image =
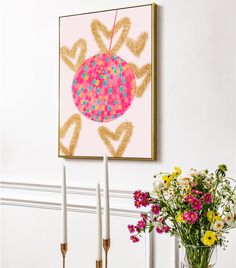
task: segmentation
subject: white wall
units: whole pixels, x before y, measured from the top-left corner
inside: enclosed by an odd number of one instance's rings
[[[114,161],[110,163],[111,188],[127,190],[138,188],[148,189],[151,185],[153,173],[162,170],[167,170],[177,164],[186,169],[192,167],[214,169],[218,163],[226,163],[232,176],[236,177],[236,151],[235,64],[236,48],[235,1],[205,0],[163,0],[158,2],[160,5],[158,15],[158,162],[134,162]],[[0,10],[3,23],[1,29],[1,62],[3,66],[1,94],[1,123],[2,127],[1,154],[1,177],[3,181],[20,183],[26,182],[58,185],[61,170],[57,155],[57,130],[58,76],[57,72],[58,60],[58,16],[89,11],[112,8],[148,2],[135,0],[128,2],[124,0],[115,1],[103,0],[98,1],[26,0],[9,0],[1,2]],[[59,254],[57,250],[59,239],[59,211],[52,209],[38,209],[34,206],[30,208],[22,207],[19,201],[16,206],[2,206],[2,268],[28,268],[37,267],[50,268],[59,266]],[[79,262],[84,267],[93,267],[94,250],[90,250],[84,238],[88,234],[90,245],[94,240],[94,214],[78,212],[70,212],[71,221],[70,226],[71,248],[68,258],[68,267],[76,267]],[[127,243],[128,235],[125,229],[128,222],[136,221],[131,217],[113,216],[112,234],[114,238],[114,244],[112,256],[113,267],[118,267],[115,260],[123,267],[144,268],[144,244],[133,246]],[[68,168],[68,185],[94,187],[95,183],[102,175],[101,164],[97,161],[80,160],[66,161]],[[154,251],[158,254],[155,267],[160,268],[174,268],[174,250],[173,241],[167,237],[158,237]],[[39,202],[59,202],[59,194],[52,198],[50,190],[41,196],[40,191],[18,190],[4,189],[3,195],[12,205],[14,197],[20,200],[28,199]],[[236,230],[230,236],[231,241],[228,250],[219,256],[217,268],[229,267],[236,264],[234,253],[236,249]],[[132,206],[131,200],[127,198],[121,206]],[[79,195],[83,204],[87,202],[87,195]],[[118,198],[115,205],[120,206]],[[129,254],[129,258],[125,258],[125,253]]]

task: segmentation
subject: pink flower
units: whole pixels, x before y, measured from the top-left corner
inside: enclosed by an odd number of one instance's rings
[[[182,214],[182,218],[184,221],[188,221],[188,218],[189,212],[185,212]]]
[[[167,233],[170,231],[170,227],[167,225],[166,224],[163,228],[163,230],[166,234]]]
[[[137,228],[140,229],[141,229],[145,228],[146,224],[147,223],[143,220],[140,220],[137,224]]]
[[[151,210],[154,215],[158,215],[159,214],[161,209],[160,208],[158,205],[152,205]]]
[[[185,199],[185,202],[187,202],[191,204],[193,208],[193,209],[197,210],[201,210],[202,206],[202,202],[201,204],[200,200],[193,196],[192,195],[188,195]]]
[[[141,190],[138,190],[133,193],[134,200],[138,200],[142,195],[142,194]]]
[[[197,210],[201,210],[202,208],[202,204],[199,199],[195,198],[194,199],[191,204],[193,208],[193,209]]]
[[[133,193],[134,203],[134,204],[136,208],[140,208],[141,206],[145,207],[149,205],[149,193],[147,192],[143,192],[139,190]]]
[[[142,195],[140,199],[141,204],[144,208],[145,207],[149,205],[149,198],[148,200],[149,196],[149,193],[148,192],[144,192],[143,194],[142,192]]]
[[[134,236],[130,236],[131,241],[134,243],[136,243],[140,241],[140,239],[138,237]]]
[[[189,224],[195,224],[195,223],[198,219],[198,214],[195,212],[191,212],[192,211],[188,212],[184,212],[182,216],[183,220],[184,220]]]
[[[164,225],[162,228],[158,227],[156,227],[156,232],[160,234],[164,233],[168,233],[170,231],[170,227],[168,225]]]
[[[148,215],[143,213],[140,214],[140,215],[144,222],[145,221],[146,222],[148,218]]]
[[[191,191],[197,195],[201,195],[202,193],[202,191],[197,190],[193,190]]]
[[[192,203],[192,201],[196,198],[192,195],[188,195],[184,200],[185,202]]]
[[[164,231],[162,228],[156,227],[156,232],[160,234],[162,234]]]
[[[135,228],[134,225],[128,225],[128,229],[130,233],[134,233],[135,232]]]
[[[140,208],[141,206],[141,202],[139,200],[135,200],[134,204],[136,208]]]
[[[195,224],[195,223],[198,219],[198,214],[195,212],[189,212],[188,221],[189,224]]]
[[[206,193],[203,197],[203,201],[207,204],[211,203],[213,198],[211,194],[210,193]]]

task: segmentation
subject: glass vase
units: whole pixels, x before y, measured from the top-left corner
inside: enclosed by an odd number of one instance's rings
[[[212,268],[216,264],[217,258],[217,249],[216,247],[200,246],[187,245],[183,247],[182,260],[182,268]]]

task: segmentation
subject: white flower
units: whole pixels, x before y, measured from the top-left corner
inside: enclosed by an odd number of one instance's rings
[[[189,173],[190,176],[197,176],[198,175],[198,171],[195,169],[191,169]]]
[[[223,221],[219,220],[216,220],[213,225],[213,229],[216,231],[221,231],[224,225]]]
[[[155,180],[153,184],[154,191],[158,193],[165,187],[164,182],[161,180]]]
[[[223,232],[216,232],[217,239],[219,239],[223,238]]]
[[[189,173],[189,176],[192,177],[206,177],[207,175],[206,171],[205,170],[199,171],[195,170],[197,169],[191,169]]]
[[[232,227],[233,227],[234,223],[234,218],[232,214],[230,213],[229,213],[225,216],[224,220],[227,224],[228,225]]]
[[[192,178],[186,177],[179,177],[177,180],[180,185],[180,186],[184,187],[189,186],[189,185],[192,180]]]
[[[212,177],[208,175],[207,176],[204,180],[205,184],[209,186],[211,186],[212,182]]]
[[[206,171],[204,170],[203,170],[198,173],[198,174],[203,177],[206,177],[207,175]]]
[[[213,179],[213,175],[211,174],[207,174],[205,179],[209,179],[212,180]]]

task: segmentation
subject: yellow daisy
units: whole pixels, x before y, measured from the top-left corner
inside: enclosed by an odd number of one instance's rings
[[[215,242],[217,239],[215,232],[211,231],[206,231],[204,235],[201,240],[202,241],[204,245],[208,246],[212,246]]]
[[[216,221],[216,220],[221,221],[222,220],[221,217],[220,217],[218,212],[208,211],[207,214],[208,221],[212,223]]]
[[[176,217],[176,220],[179,222],[185,222],[182,217],[182,213],[183,212],[179,211]]]

